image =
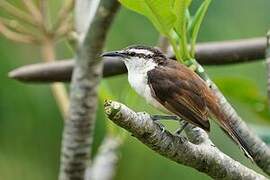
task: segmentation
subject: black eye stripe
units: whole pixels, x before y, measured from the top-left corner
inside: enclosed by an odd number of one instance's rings
[[[144,58],[148,59],[153,57],[153,55],[148,54],[148,55],[141,53],[129,52],[124,53],[129,56],[134,57]]]

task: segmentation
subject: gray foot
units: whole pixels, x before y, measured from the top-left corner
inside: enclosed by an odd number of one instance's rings
[[[185,128],[188,124],[188,122],[186,122],[181,126],[183,127],[178,128],[175,132],[176,135],[180,135]]]

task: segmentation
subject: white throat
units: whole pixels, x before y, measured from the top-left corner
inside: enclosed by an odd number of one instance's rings
[[[128,80],[130,84],[138,94],[144,97],[145,97],[146,90],[148,86],[147,72],[155,68],[158,65],[151,59],[147,60],[142,58],[134,57],[134,58],[127,60],[125,60],[125,63],[128,70]]]
[[[152,96],[150,88],[147,81],[148,81],[147,72],[155,68],[157,65],[152,59],[148,59],[148,60],[136,57],[133,58],[129,60],[125,60],[125,64],[128,70],[128,80],[131,86],[140,96],[144,97],[147,102],[157,108],[163,111],[164,111],[164,109],[159,102],[155,100]]]

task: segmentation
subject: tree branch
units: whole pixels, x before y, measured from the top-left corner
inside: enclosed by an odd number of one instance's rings
[[[96,115],[97,103],[97,87],[101,77],[102,67],[102,61],[100,61],[100,54],[102,50],[107,32],[112,21],[115,13],[119,5],[116,0],[106,0],[96,1],[98,4],[95,11],[93,20],[89,22],[87,17],[82,17],[82,15],[88,16],[90,6],[87,8],[80,6],[87,2],[91,3],[91,1],[87,1],[77,0],[75,5],[76,13],[76,22],[79,27],[83,23],[90,23],[87,28],[81,31],[83,39],[79,42],[77,50],[76,61],[74,72],[72,76],[69,113],[64,128],[62,144],[61,161],[59,179],[62,180],[72,179],[77,180],[84,179],[86,167],[90,157],[90,152],[92,144],[92,138]],[[83,8],[82,12],[79,8]]]
[[[28,65],[15,69],[9,73],[9,77],[12,78],[22,81],[29,82],[69,82],[71,78],[72,73],[74,66],[74,62],[71,58],[66,60],[62,60],[50,63],[40,63]],[[126,68],[124,64],[119,60],[107,59],[103,59],[105,60],[102,60],[104,64],[103,69],[103,77],[109,77],[115,75],[122,74],[126,72]]]
[[[246,180],[263,179],[267,178],[246,167],[224,154],[215,147],[207,143],[203,143],[199,145],[194,144],[190,142],[185,138],[181,136],[175,136],[166,130],[163,134],[160,127],[152,121],[149,114],[143,113],[136,113],[124,105],[117,102],[111,101],[107,101],[105,104],[105,112],[112,121],[116,124],[129,131],[134,136],[139,140],[146,145],[151,149],[155,151],[161,155],[176,162],[196,169],[201,172],[205,173],[215,179],[242,179]]]
[[[265,57],[266,42],[265,38],[255,38],[251,39],[246,39],[240,40],[219,42],[199,43],[196,49],[196,56],[201,64],[206,65],[217,65],[230,64],[253,61],[261,59]],[[14,70],[10,72],[9,77],[22,81],[29,82],[42,82],[65,81],[70,81],[70,79],[74,65],[74,61],[64,61],[66,62],[56,61],[58,62],[47,64],[43,64],[27,65],[20,68]],[[126,73],[126,69],[123,62],[119,60],[112,60],[104,59],[104,65],[103,76],[107,77],[116,75]],[[173,56],[170,52],[168,56]]]
[[[246,143],[249,147],[249,149],[253,152],[250,152],[252,157],[254,161],[263,171],[269,175],[270,173],[270,150],[268,146],[250,129],[249,129],[247,125],[241,118],[234,109],[228,102],[221,92],[219,90],[217,86],[212,82],[211,83],[212,89],[215,95],[218,97],[219,101],[219,106],[221,107],[222,111],[229,122],[226,122],[232,124],[238,132],[238,134],[241,134],[241,137],[244,137]]]
[[[104,139],[100,147],[99,148],[97,155],[95,157],[91,166],[87,168],[85,180],[112,180],[114,177],[119,157],[118,154],[119,147],[121,146],[122,142],[121,138],[116,137],[107,135]]]

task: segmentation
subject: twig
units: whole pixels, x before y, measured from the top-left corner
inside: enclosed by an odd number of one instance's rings
[[[39,3],[39,10],[41,14],[43,20],[41,26],[39,26],[40,30],[45,34],[54,34],[52,29],[52,25],[49,11],[49,1],[47,0],[40,0]]]
[[[166,37],[161,35],[159,38],[158,45],[158,46],[163,53],[167,54],[169,46],[170,46],[170,44],[167,38]]]
[[[66,20],[67,18],[71,12],[74,6],[74,0],[65,0],[65,1],[63,5],[58,14],[57,20],[54,26],[54,29],[59,29],[59,27],[61,27],[63,23],[64,22],[68,21]]]
[[[121,138],[120,138],[113,136],[107,135],[104,139],[100,147],[99,148],[97,155],[95,157],[91,166],[87,168],[85,180],[112,180],[114,177],[119,157],[118,152],[122,142]]]
[[[65,120],[68,111],[69,103],[68,95],[65,87],[63,83],[52,83],[51,85],[51,89],[58,106],[63,117]],[[51,37],[44,37],[44,39],[42,43],[41,52],[42,50],[42,56],[45,62],[50,62],[54,61],[55,57],[54,47],[54,43],[52,39],[49,38]]]
[[[17,20],[13,19],[9,19],[4,17],[0,17],[0,22],[9,28],[23,35],[33,36],[31,37],[37,39],[38,39],[37,35],[35,33],[35,29],[33,28],[31,29],[27,28],[19,22]],[[38,41],[40,41],[39,39]]]
[[[23,0],[24,5],[25,5],[30,13],[37,23],[38,25],[42,25],[43,23],[43,19],[42,15],[40,11],[36,6],[33,1],[34,0]]]
[[[73,179],[84,179],[86,167],[89,160],[92,143],[92,138],[96,115],[97,103],[97,87],[101,77],[102,67],[102,63],[99,55],[102,51],[106,35],[115,13],[119,5],[116,0],[101,0],[95,12],[93,20],[89,22],[87,18],[81,16],[84,15],[88,15],[90,10],[84,7],[80,7],[82,2],[87,2],[85,1],[77,0],[75,5],[76,13],[75,12],[76,20],[76,25],[80,25],[84,23],[92,23],[88,25],[89,29],[85,29],[81,32],[84,38],[79,43],[76,58],[76,62],[74,71],[72,77],[70,101],[71,99],[67,121],[65,123],[63,134],[61,156],[61,161],[59,178],[60,180]],[[83,11],[77,11],[81,8],[85,8]]]
[[[0,33],[2,33],[6,38],[11,40],[14,41],[22,43],[34,44],[38,43],[38,40],[36,39],[32,36],[15,32],[11,30],[0,21]]]
[[[204,65],[218,65],[231,64],[245,62],[257,61],[265,57],[266,42],[265,38],[254,38],[252,39],[246,39],[234,41],[217,42],[203,43],[199,43],[197,46],[196,56],[200,59],[197,61]],[[57,62],[46,64],[26,65],[26,66],[16,69],[11,72],[12,78],[23,81],[28,82],[42,82],[65,81],[70,81],[72,70],[74,66],[74,62],[67,61],[65,62],[61,62],[57,61]],[[126,68],[124,64],[121,60],[112,60],[104,59],[104,71],[103,73],[104,77],[107,77],[116,75],[126,73]]]
[[[196,169],[201,172],[203,172],[215,179],[237,179],[241,180],[268,179],[261,175],[246,167],[224,154],[215,147],[207,143],[203,143],[199,145],[194,144],[188,141],[184,137],[180,136],[175,136],[168,132],[169,131],[162,132],[161,128],[151,120],[150,115],[145,113],[136,113],[124,105],[117,102],[107,101],[105,104],[105,111],[109,118],[111,120],[116,124],[127,130],[133,134],[136,138],[153,150],[165,157],[180,164],[186,165]]]
[[[57,37],[57,39],[62,39],[60,38],[64,37],[73,30],[72,15],[72,14],[68,15],[67,15],[66,19],[64,19],[60,26],[55,30],[55,37]]]
[[[19,19],[24,22],[34,26],[36,25],[35,19],[31,16],[23,11],[14,6],[5,0],[1,0],[0,3],[0,8],[4,9],[6,11],[11,15],[15,17],[17,19]]]

